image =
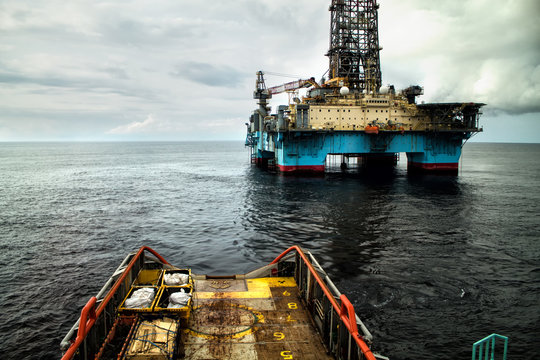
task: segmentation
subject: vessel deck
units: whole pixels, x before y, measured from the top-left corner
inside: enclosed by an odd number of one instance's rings
[[[311,359],[377,360],[366,342],[373,338],[356,314],[352,305],[345,295],[340,293],[324,271],[309,252],[305,253],[297,246],[292,246],[268,264],[243,275],[223,276],[194,275],[190,269],[174,267],[149,247],[142,246],[137,253],[128,255],[96,296],[92,297],[83,308],[79,319],[70,330],[62,342],[63,360],[106,359],[156,360],[161,359]]]
[[[332,359],[327,353],[305,307],[300,299],[297,285],[293,277],[274,277],[270,278],[242,279],[213,279],[195,280],[194,286],[193,309],[186,328],[182,335],[183,352],[186,359]]]

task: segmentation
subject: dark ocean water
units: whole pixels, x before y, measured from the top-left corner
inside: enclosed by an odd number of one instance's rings
[[[408,176],[403,161],[395,170],[328,175],[322,178],[297,178],[271,175],[251,166],[242,142],[192,143],[0,143],[0,284],[0,354],[2,359],[59,359],[59,343],[90,296],[95,294],[126,254],[143,245],[151,246],[173,264],[192,267],[195,273],[243,273],[269,261],[290,245],[299,244],[314,253],[342,291],[346,293],[375,337],[375,348],[392,359],[470,359],[472,343],[494,332],[510,337],[509,359],[540,359],[540,144],[466,144],[459,176]]]

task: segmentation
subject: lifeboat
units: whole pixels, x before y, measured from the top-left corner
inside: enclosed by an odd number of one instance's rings
[[[367,125],[364,130],[366,134],[378,134],[379,130],[379,127],[375,125],[376,126],[371,125]]]

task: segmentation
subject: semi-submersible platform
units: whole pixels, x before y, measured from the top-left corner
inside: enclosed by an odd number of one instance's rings
[[[250,117],[247,130],[246,145],[250,148],[252,162],[262,167],[272,168],[285,173],[311,172],[324,173],[331,159],[340,158],[340,169],[346,169],[350,163],[367,165],[374,164],[396,164],[400,153],[406,153],[409,171],[415,170],[437,172],[457,173],[462,146],[474,134],[483,130],[479,125],[481,103],[416,103],[416,97],[423,94],[423,88],[416,85],[397,92],[393,85],[383,86],[381,78],[378,31],[378,3],[374,0],[332,0],[329,9],[331,13],[329,60],[328,80],[302,79],[273,87],[266,88],[263,71],[257,72],[256,87],[254,94],[259,106]],[[272,115],[268,101],[274,94],[289,92],[289,105],[279,105]],[[298,90],[306,88],[306,97],[298,98]]]

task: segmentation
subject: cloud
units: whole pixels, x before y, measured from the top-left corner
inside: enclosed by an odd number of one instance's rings
[[[124,125],[119,126],[109,130],[105,133],[110,134],[121,134],[123,135],[130,134],[151,133],[163,131],[164,127],[162,123],[158,122],[150,113],[144,121],[138,122],[137,121]]]
[[[11,1],[7,0],[0,3],[0,31],[6,33],[15,33],[32,35],[37,36],[45,36],[52,35],[66,37],[76,38],[80,36],[87,37],[95,37],[100,35],[96,30],[96,12],[92,2],[88,1],[66,2],[55,0],[44,2],[35,2]]]
[[[206,139],[209,133],[228,139],[242,139],[245,132],[244,123],[256,105],[252,95],[257,70],[319,78],[326,72],[330,14],[327,6],[330,1],[296,0],[231,0],[209,4],[185,0],[163,0],[153,4],[147,1],[83,0],[68,2],[57,0],[30,2],[3,0],[0,4],[0,106],[1,141],[13,138],[51,139],[72,137],[99,139],[148,137],[154,139],[174,138]],[[540,3],[535,0],[475,0],[466,3],[424,0],[383,0],[379,12],[379,22],[383,81],[401,88],[414,84],[425,86],[425,101],[477,101],[489,104],[484,113],[519,114],[540,113]],[[291,79],[267,76],[267,86],[274,86]],[[280,105],[277,96],[270,105]]]
[[[199,62],[190,61],[176,66],[175,70],[171,73],[173,76],[180,77],[209,86],[238,87],[249,76],[247,74],[227,65],[215,65]]]
[[[424,0],[389,0],[381,3],[380,17],[381,41],[384,46],[382,54],[383,76],[385,82],[397,81],[400,86],[418,83],[425,86],[426,101],[471,101],[484,102],[494,111],[512,114],[522,114],[540,111],[540,24],[537,20],[540,16],[540,6],[537,1],[529,0],[508,2],[503,0],[480,0],[469,2],[436,2]]]

